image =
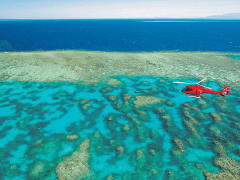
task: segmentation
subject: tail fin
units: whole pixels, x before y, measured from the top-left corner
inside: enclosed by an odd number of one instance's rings
[[[226,96],[230,94],[229,90],[230,88],[230,86],[225,86],[225,87],[220,93],[221,96]]]

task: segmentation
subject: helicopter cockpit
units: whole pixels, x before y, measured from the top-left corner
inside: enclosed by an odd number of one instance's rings
[[[186,88],[182,89],[182,92],[186,91],[190,91],[194,90],[188,87],[184,87]]]

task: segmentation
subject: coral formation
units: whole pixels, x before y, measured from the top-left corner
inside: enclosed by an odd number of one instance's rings
[[[38,162],[37,165],[36,163],[30,174],[31,178],[32,178],[36,179],[41,178],[42,175],[41,175],[44,171],[44,164],[42,162]]]
[[[88,154],[89,142],[90,141],[89,139],[85,139],[79,146],[79,151],[75,151],[71,156],[67,158],[63,158],[63,161],[58,164],[55,171],[57,175],[57,178],[61,180],[69,179],[73,179],[91,178],[92,176],[92,174],[89,168],[91,167],[89,166],[88,162],[87,162],[90,156],[89,152]]]
[[[147,105],[152,104],[150,105],[154,104],[161,103],[167,100],[168,99],[161,98],[157,98],[153,96],[136,96],[136,98],[134,102],[133,100],[133,105],[134,103],[136,108],[137,108],[143,105]]]
[[[193,134],[196,139],[201,139],[201,138],[197,131],[193,126],[193,123],[190,121],[184,121],[184,122],[189,129]]]
[[[155,153],[154,149],[150,149],[150,153],[154,156],[156,156],[156,151]]]
[[[240,173],[240,166],[238,162],[231,157],[222,157],[214,159],[214,164],[222,169],[228,170],[228,171],[234,175],[238,175],[239,178],[240,176],[239,177]]]
[[[138,140],[140,141],[144,141],[145,139],[146,133],[145,135],[146,130],[145,126],[138,120],[133,116],[131,114],[127,114],[127,118],[128,116],[132,121],[134,125],[136,128],[136,135]]]
[[[109,98],[112,102],[113,101],[117,100],[117,97],[115,96],[109,96]]]
[[[216,141],[211,142],[214,144],[214,148],[215,152],[217,152],[220,156],[225,157],[227,157],[227,152],[220,142]]]
[[[113,116],[109,116],[107,120],[110,121],[113,119]]]
[[[114,179],[112,175],[109,175],[107,178],[107,180],[113,180]]]
[[[86,99],[82,101],[81,100],[81,104],[84,104],[90,100],[88,99]]]
[[[186,151],[182,142],[180,139],[174,139],[174,143],[178,146],[178,150],[174,151],[173,152],[174,155],[180,155],[184,153],[186,152],[184,151]]]
[[[71,135],[66,136],[67,139],[71,141],[75,140],[79,138],[79,136],[75,134]]]
[[[116,153],[117,158],[123,158],[124,152],[124,147],[123,146],[119,146],[118,148],[117,146]]]
[[[215,121],[217,123],[221,123],[222,125],[222,120],[220,116],[216,113],[212,112],[210,112],[210,114]]]
[[[128,101],[132,96],[131,94],[124,94],[124,101]]]
[[[112,78],[108,78],[108,82],[105,84],[110,85],[119,85],[123,83],[121,82],[116,79]]]
[[[139,116],[138,117],[145,121],[148,121],[149,119],[149,117],[147,113],[143,111],[140,111],[136,109],[134,110]]]
[[[175,172],[173,171],[166,170],[165,173],[165,179],[168,180],[177,180],[177,176]]]
[[[205,109],[208,105],[207,105],[206,101],[205,101],[202,99],[198,99],[197,104],[198,102],[198,104],[201,109]]]
[[[49,169],[50,167],[47,162],[43,161],[39,161],[39,162],[34,163],[30,170],[29,175],[28,175],[30,179],[41,179],[45,178],[48,174]]]
[[[156,108],[156,112],[161,114],[165,113],[165,110],[160,108]]]
[[[84,104],[84,106],[82,107],[85,111],[86,110],[92,105],[90,104]]]
[[[35,147],[44,146],[44,139],[41,139],[37,140],[34,144]]]
[[[214,134],[216,137],[222,140],[223,140],[227,139],[225,137],[217,127],[213,126],[211,126],[210,129]]]
[[[159,134],[154,130],[151,130],[150,136],[151,138],[156,140],[157,139],[159,138]]]
[[[128,101],[125,101],[124,104],[123,103],[120,110],[125,113],[128,112],[132,111],[133,108],[132,105],[130,105]]]
[[[130,128],[129,124],[125,124],[123,128],[124,131],[129,131],[130,129]]]
[[[204,175],[206,180],[235,180],[240,178],[238,175],[233,175],[230,173],[226,171],[221,172],[214,174],[216,173],[209,173],[208,171],[204,171]]]
[[[174,103],[169,101],[165,104],[172,107],[174,106]]]
[[[189,120],[195,125],[200,125],[193,116],[191,116],[189,112],[189,108],[184,108],[183,111],[184,116]]]

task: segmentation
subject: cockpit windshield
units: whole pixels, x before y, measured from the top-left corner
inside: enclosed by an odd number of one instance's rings
[[[183,88],[182,91],[183,92],[188,88]]]
[[[193,89],[187,87],[183,89],[182,92],[187,91],[192,91]]]

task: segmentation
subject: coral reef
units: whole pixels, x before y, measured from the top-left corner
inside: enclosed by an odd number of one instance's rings
[[[124,94],[124,101],[128,101],[132,96],[131,94]]]
[[[225,137],[221,132],[216,126],[211,126],[210,129],[214,134],[216,137],[222,140],[223,140],[227,139]]]
[[[71,135],[66,136],[67,139],[71,141],[75,140],[79,138],[79,136],[75,134]]]
[[[219,154],[219,155],[223,157],[227,157],[227,152],[220,142],[216,141],[211,142],[214,144],[214,148],[215,152]]]
[[[174,139],[174,143],[177,145],[178,149],[179,150],[172,151],[173,155],[178,156],[180,156],[186,152],[186,151],[182,142],[180,139]]]
[[[168,128],[173,128],[173,124],[171,116],[168,114],[164,114],[166,115],[162,116],[162,118],[165,122],[165,126]]]
[[[109,175],[107,178],[107,180],[113,180],[114,179],[112,175]]]
[[[214,164],[222,169],[223,169],[227,170],[234,175],[238,175],[240,178],[239,174],[240,176],[240,166],[238,162],[231,157],[222,157],[214,159]]]
[[[160,114],[166,113],[165,112],[165,110],[160,108],[156,108],[156,112]]]
[[[2,128],[0,132],[1,141],[0,156],[1,169],[0,176],[10,179],[16,176],[27,179],[49,179],[53,178],[64,179],[124,179],[128,180],[135,179],[166,179],[170,180],[185,179],[217,179],[232,178],[239,179],[240,173],[239,159],[240,151],[239,147],[240,137],[239,133],[240,125],[238,121],[240,114],[234,106],[238,107],[238,94],[230,93],[234,97],[225,98],[208,95],[201,95],[202,99],[182,98],[179,86],[173,85],[171,79],[157,77],[119,76],[111,78],[100,77],[96,80],[89,78],[72,83],[61,82],[51,83],[18,83],[18,88],[13,88],[13,83],[3,83],[2,94],[0,107],[6,115],[0,117],[0,124]],[[223,109],[228,107],[228,111]]]
[[[170,170],[166,170],[165,173],[165,178],[163,179],[168,180],[177,180],[177,176],[175,172]]]
[[[44,139],[40,139],[38,140],[34,143],[34,145],[35,147],[44,146],[44,142],[45,144]]]
[[[28,175],[30,179],[44,179],[48,174],[48,170],[49,172],[50,167],[46,161],[41,161],[34,163],[30,170],[29,175]]]
[[[55,171],[57,175],[57,178],[61,180],[68,179],[75,179],[90,178],[93,176],[89,168],[91,167],[89,166],[88,162],[87,162],[90,156],[89,152],[88,154],[89,142],[90,141],[89,139],[85,139],[79,146],[79,151],[75,151],[71,156],[67,158],[63,158],[63,161],[58,164]]]
[[[117,99],[117,97],[115,96],[109,96],[109,99],[112,101],[116,101]]]
[[[171,107],[175,106],[174,105],[174,103],[169,101],[165,104]]]
[[[136,108],[137,108],[143,105],[147,105],[152,104],[150,105],[154,104],[161,103],[167,100],[168,99],[161,98],[157,98],[153,96],[136,96],[135,101],[133,101],[133,105],[134,103]]]
[[[227,177],[231,179],[235,179],[233,178],[239,179],[240,177],[240,164],[235,160],[231,157],[228,157],[226,149],[224,148],[220,142],[216,141],[213,142],[214,147],[214,151],[220,155],[220,157],[214,158],[213,163],[220,168],[228,171],[217,173],[219,174],[211,174],[207,171],[204,171],[204,174],[206,178],[210,179],[214,177],[214,178],[218,179]],[[231,146],[234,146],[229,142],[227,143]]]
[[[84,104],[84,106],[82,107],[85,111],[86,110],[92,105],[90,104]]]
[[[195,125],[200,125],[193,116],[191,116],[189,112],[189,108],[184,108],[183,111],[184,116],[189,120]]]
[[[233,175],[230,173],[226,171],[221,172],[214,174],[216,173],[209,173],[208,171],[204,171],[204,175],[206,180],[235,180],[240,178],[238,175]]]
[[[125,124],[123,128],[124,131],[129,131],[130,129],[130,128],[129,124]]]
[[[197,104],[198,102],[198,104],[201,109],[205,109],[208,105],[207,106],[207,102],[202,99],[198,99]]]
[[[151,130],[150,136],[151,138],[157,140],[155,139],[159,139],[160,136],[159,135],[155,130]]]
[[[146,127],[138,120],[133,116],[131,114],[127,114],[127,117],[130,118],[136,128],[136,135],[139,142],[140,140],[140,142],[144,141],[146,137],[144,136],[146,136],[145,131],[146,133]]]
[[[119,85],[123,83],[117,80],[118,79],[108,78],[108,82],[105,84],[110,85]]]
[[[217,123],[218,123],[222,124],[222,120],[220,116],[216,113],[212,112],[210,112],[210,114],[215,121]]]
[[[123,146],[119,146],[118,148],[117,146],[116,153],[116,157],[119,158],[123,158],[124,154],[124,147]]]
[[[198,139],[202,139],[201,138],[197,131],[193,126],[193,123],[190,121],[184,121],[185,124],[189,129],[192,133],[194,137],[194,138]]]
[[[88,99],[86,99],[82,101],[79,103],[84,104],[90,100]]]
[[[133,106],[128,103],[130,102],[126,101],[125,100],[124,105],[123,103],[120,109],[121,111],[125,113],[129,112],[133,110]]]

